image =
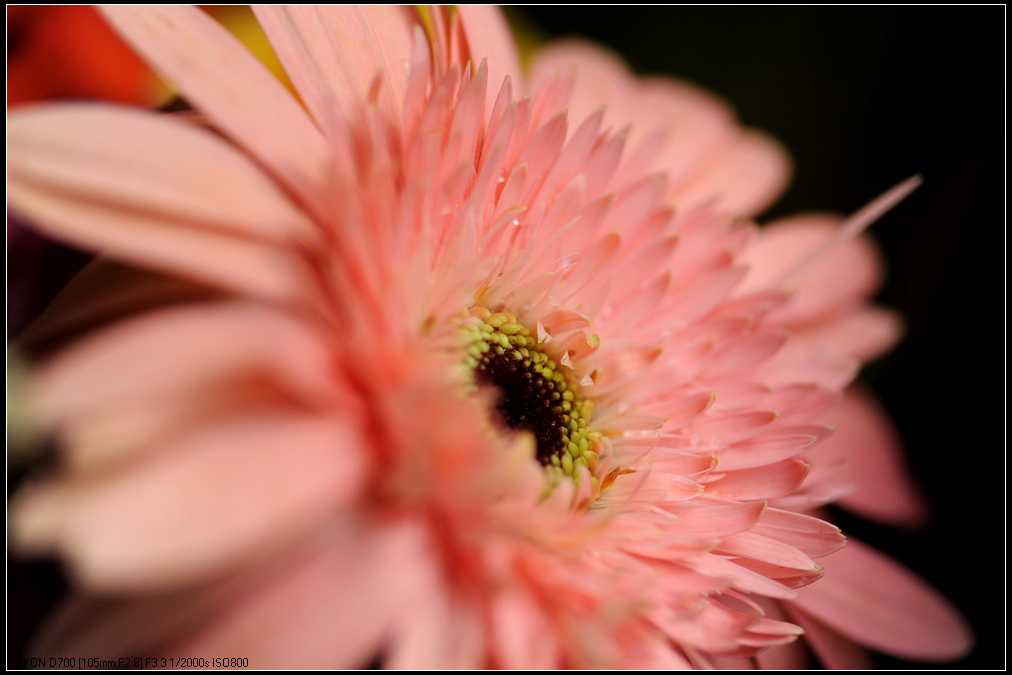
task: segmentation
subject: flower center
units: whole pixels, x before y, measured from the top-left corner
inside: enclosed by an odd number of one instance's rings
[[[538,461],[551,473],[560,473],[575,477],[581,464],[593,475],[597,472],[602,445],[602,436],[588,425],[594,404],[582,396],[580,387],[573,376],[562,369],[525,326],[518,323],[514,315],[508,312],[493,312],[483,307],[473,307],[463,325],[469,343],[465,360],[478,386],[495,388],[497,394],[496,411],[501,422],[508,428],[530,432],[536,439]]]

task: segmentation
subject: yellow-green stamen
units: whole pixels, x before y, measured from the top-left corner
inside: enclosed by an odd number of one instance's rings
[[[589,426],[594,404],[583,397],[574,373],[558,364],[524,325],[520,324],[511,312],[492,312],[484,307],[473,307],[461,327],[467,337],[465,361],[477,385],[496,388],[498,395],[496,410],[502,422],[512,429],[524,430],[533,434],[537,442],[537,458],[549,474],[564,474],[575,478],[579,466],[583,466],[593,475],[597,472],[603,437]]]

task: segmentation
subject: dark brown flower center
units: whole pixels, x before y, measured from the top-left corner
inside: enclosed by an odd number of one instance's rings
[[[477,385],[494,388],[497,397],[496,412],[501,422],[512,429],[530,432],[536,440],[538,461],[547,469],[573,476],[577,466],[583,464],[592,474],[597,470],[601,436],[588,426],[593,404],[584,399],[572,376],[564,372],[523,325],[518,323],[512,314],[505,312],[493,313],[484,308],[476,307],[471,310],[471,320],[464,326],[471,340],[467,361]]]

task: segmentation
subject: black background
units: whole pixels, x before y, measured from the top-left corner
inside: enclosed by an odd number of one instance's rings
[[[925,184],[871,228],[889,260],[889,279],[878,300],[902,312],[909,330],[903,344],[864,371],[862,378],[878,393],[900,428],[912,470],[932,501],[933,517],[926,530],[905,534],[840,514],[841,527],[915,569],[957,604],[973,624],[978,646],[965,660],[949,664],[916,664],[876,655],[877,665],[887,668],[941,667],[967,669],[1004,668],[1005,548],[1004,397],[997,385],[1004,370],[1005,114],[1005,7],[565,7],[517,7],[512,14],[546,37],[581,35],[612,46],[640,74],[668,73],[696,82],[732,102],[745,125],[762,128],[781,140],[794,156],[796,174],[790,190],[759,221],[810,209],[851,212],[910,175],[922,174]]]

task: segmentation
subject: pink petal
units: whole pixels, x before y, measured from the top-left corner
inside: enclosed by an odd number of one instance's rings
[[[562,297],[565,301],[571,300],[575,309],[584,310],[593,293],[586,290],[594,279],[602,280],[618,258],[622,243],[621,236],[615,232],[609,232],[588,249],[570,272],[564,281]]]
[[[589,158],[595,149],[600,136],[600,125],[603,114],[603,108],[599,108],[595,113],[580,123],[576,130],[565,143],[565,147],[554,165],[542,191],[542,195],[549,199],[553,199],[565,186],[573,183],[576,177],[580,176],[587,164]],[[554,221],[561,225],[568,222],[568,218],[559,218]],[[584,175],[582,183],[586,185],[586,179]],[[551,211],[558,211],[557,207],[552,207]]]
[[[664,131],[663,141],[659,145],[659,153],[652,166],[667,173],[672,191],[683,189],[692,183],[714,158],[730,147],[736,133],[735,114],[728,104],[712,94],[689,83],[667,78],[656,78],[643,81],[639,99],[628,104],[630,118],[634,123],[629,144],[633,151],[652,140],[644,133],[655,128]],[[634,155],[629,161],[629,167],[634,166],[636,162]]]
[[[523,75],[515,45],[510,29],[501,11],[495,6],[461,4],[456,7],[465,33],[473,69],[477,67],[483,60],[487,58],[489,72],[488,77],[489,86],[486,95],[485,110],[490,112],[493,108],[496,96],[502,83],[507,76],[511,77],[516,91],[522,94],[526,92]]]
[[[43,231],[57,238],[86,249],[103,252],[110,258],[189,278],[220,288],[275,302],[301,304],[308,282],[306,265],[293,250],[171,221],[165,215],[128,210],[108,202],[96,201],[68,192],[61,192],[32,183],[12,180],[8,186],[11,203]]]
[[[455,595],[438,578],[429,578],[420,588],[421,592],[404,599],[410,604],[410,611],[402,611],[392,631],[392,643],[384,665],[392,670],[476,669],[484,663],[483,646],[484,625],[481,618],[465,598]]]
[[[397,112],[403,111],[409,76],[408,64],[412,62],[412,32],[417,23],[416,12],[408,8],[385,5],[366,5],[365,9],[382,52]]]
[[[857,358],[825,348],[819,330],[794,332],[791,338],[773,358],[760,366],[752,377],[774,387],[779,387],[800,384],[813,384],[832,391],[840,391],[852,382],[856,376],[861,364]],[[831,333],[831,324],[826,331]]]
[[[531,116],[531,128],[538,128],[559,112],[567,109],[567,103],[570,99],[573,87],[573,73],[562,73],[558,76],[549,78],[539,84],[532,97]],[[573,120],[579,122],[583,120]]]
[[[675,190],[673,196],[677,205],[684,209],[699,205],[716,199],[722,211],[750,216],[760,212],[773,203],[787,187],[792,171],[791,161],[782,146],[771,138],[757,131],[747,129],[741,137],[695,180],[685,187]]]
[[[646,221],[647,217],[657,209],[665,186],[662,176],[650,175],[635,183],[629,185],[619,193],[601,226],[604,230],[613,230],[620,233],[626,238],[638,233],[639,226]],[[640,246],[630,250],[638,252],[647,242],[637,242]],[[657,236],[662,237],[670,236],[670,232],[660,231]]]
[[[746,272],[745,268],[737,266],[729,266],[708,276],[695,285],[671,294],[671,298],[662,311],[665,316],[675,320],[691,323],[715,308],[725,300],[742,279]]]
[[[523,589],[508,589],[496,594],[492,601],[490,624],[492,639],[491,647],[496,650],[498,665],[505,669],[555,669],[560,663],[560,647],[543,610]]]
[[[855,484],[857,488],[853,494],[840,500],[842,506],[872,520],[910,528],[923,524],[927,516],[927,506],[924,497],[913,480],[905,464],[902,443],[894,427],[877,402],[868,392],[860,388],[853,387],[847,390],[842,400],[821,420],[837,427],[836,432],[810,451],[813,461],[828,463],[847,458],[851,460],[850,464],[832,479],[835,484]]]
[[[817,570],[819,566],[800,550],[771,538],[748,531],[739,533],[725,537],[714,551],[720,554],[728,554],[745,557],[781,567],[786,567],[798,570],[807,571]]]
[[[903,323],[898,314],[882,308],[871,306],[860,306],[822,322],[797,328],[793,332],[793,339],[797,351],[833,353],[843,354],[867,362],[889,350],[899,341],[903,333]]]
[[[231,381],[211,384],[197,393],[178,395],[161,395],[150,392],[134,398],[124,398],[114,404],[104,406],[61,422],[58,433],[63,459],[69,469],[81,475],[98,473],[158,449],[165,439],[175,436],[179,429],[200,426],[211,420],[226,418],[240,414],[269,414],[294,407],[284,393],[265,387],[251,387],[248,381],[238,377]]]
[[[635,297],[624,298],[628,295],[634,296],[639,295],[644,287],[644,281],[653,278],[657,278],[667,274],[667,263],[679,240],[677,236],[665,236],[651,242],[637,249],[633,248],[633,252],[615,273],[615,283],[612,288],[616,298],[623,298],[623,302],[635,302]]]
[[[658,505],[695,498],[703,492],[702,487],[686,477],[658,472],[653,472],[643,478],[642,474],[635,473],[618,476],[614,483],[609,489],[607,494],[608,500],[621,501],[629,499],[643,503]]]
[[[407,73],[403,65],[410,60],[410,9],[400,7],[305,6],[258,6],[253,9],[299,94],[321,127],[329,131],[333,124],[345,124],[357,118],[363,104],[373,98],[371,92],[376,78],[380,77],[379,105],[385,117],[394,125],[398,125],[407,87]]]
[[[384,636],[397,614],[413,610],[402,601],[418,593],[416,589],[427,581],[418,570],[425,568],[430,552],[420,546],[418,528],[380,523],[342,523],[330,528],[320,547],[267,583],[257,588],[205,631],[171,649],[178,654],[243,654],[256,669],[329,669],[362,668],[378,653]]]
[[[531,72],[532,84],[537,87],[552,79],[567,75],[576,68],[573,93],[567,106],[574,120],[581,122],[589,117],[599,106],[623,100],[623,95],[630,95],[632,80],[626,67],[616,55],[594,44],[574,40],[553,42],[536,53]],[[613,122],[622,126],[628,119],[617,119]]]
[[[738,340],[723,349],[699,376],[705,381],[712,381],[727,377],[738,378],[747,377],[747,374],[778,351],[788,341],[788,334],[782,330],[763,330]]]
[[[802,670],[810,667],[810,658],[806,650],[802,638],[788,644],[774,646],[758,654],[753,658],[761,670]],[[791,618],[783,611],[781,603],[758,598],[757,601],[767,617],[780,621],[787,621]]]
[[[774,620],[767,617],[760,617],[754,624],[750,625],[741,640],[741,644],[748,646],[763,647],[793,643],[799,635],[803,634],[803,630],[792,623]]]
[[[804,587],[821,578],[824,572],[821,566],[813,570],[800,570],[794,567],[787,567],[775,565],[747,557],[740,557],[735,560],[736,564],[770,580],[773,580],[788,588],[795,589]]]
[[[711,439],[723,443],[732,443],[752,437],[777,419],[776,413],[769,411],[749,411],[745,412],[724,413],[714,412],[698,419],[689,426],[692,433],[705,441]]]
[[[785,460],[799,454],[822,438],[826,437],[831,431],[830,427],[819,425],[772,425],[770,430],[762,432],[750,438],[736,442],[728,448],[719,451],[718,455],[719,469],[726,471],[736,471],[760,467]]]
[[[536,54],[533,72],[534,82],[541,82],[575,70],[574,90],[567,107],[574,120],[584,120],[600,105],[607,104],[606,122],[622,129],[631,123],[625,143],[632,152],[616,176],[617,188],[625,176],[640,176],[650,171],[664,171],[674,186],[679,186],[696,177],[714,155],[726,149],[735,136],[734,116],[730,108],[714,96],[690,84],[669,79],[636,80],[621,59],[597,45],[574,40],[567,40],[551,44]]]
[[[714,403],[715,398],[712,392],[700,392],[695,394],[679,396],[674,403],[665,407],[667,419],[665,424],[666,428],[674,430],[680,429],[692,421],[710,407]]]
[[[949,602],[923,581],[894,561],[851,538],[844,549],[823,559],[826,569],[826,577],[800,591],[796,606],[838,632],[868,647],[904,658],[929,661],[960,658],[971,649],[974,639],[969,626]]]
[[[795,547],[814,559],[836,551],[844,546],[845,540],[839,529],[830,523],[808,515],[767,507],[758,523],[752,528],[751,532],[773,538]]]
[[[698,504],[694,502],[683,502],[678,509],[671,509],[678,516],[675,527],[708,537],[726,536],[745,531],[755,523],[765,508],[765,502],[755,501],[727,504]]]
[[[778,322],[785,324],[808,322],[838,313],[841,308],[858,303],[876,290],[882,279],[882,264],[878,252],[867,237],[852,237],[839,242],[829,251],[785,280],[795,292],[790,304],[772,314]],[[844,222],[841,217],[824,214],[803,214],[780,220],[763,227],[755,245],[749,248],[742,259],[752,267],[738,292],[760,290],[778,282],[809,254],[837,233]]]
[[[707,492],[720,496],[727,496],[742,500],[770,498],[791,493],[800,485],[808,473],[808,464],[798,459],[789,459],[776,463],[754,468],[728,472],[718,479],[707,483]],[[718,463],[718,471],[722,468]]]
[[[796,592],[772,579],[745,568],[734,561],[715,554],[706,554],[691,561],[692,568],[702,573],[713,577],[729,579],[735,588],[743,592],[754,593],[762,596],[781,599],[792,599],[796,596]]]
[[[780,415],[781,423],[793,422],[804,423],[817,418],[835,405],[840,397],[838,393],[819,388],[811,384],[797,384],[779,388],[771,393],[763,402],[763,406],[777,411]]]
[[[82,104],[47,107],[7,117],[8,178],[15,183],[68,195],[88,195],[87,200],[107,202],[110,208],[164,214],[166,220],[202,228],[267,239],[284,244],[299,239],[311,243],[317,239],[316,227],[249,159],[215,135],[172,116],[103,105]]]
[[[74,574],[85,585],[101,589],[165,588],[201,579],[241,560],[259,547],[262,551],[295,537],[356,497],[363,483],[365,464],[358,438],[345,422],[291,414],[238,418],[186,435],[160,449],[151,460],[102,481],[35,486],[22,495],[12,508],[12,535],[17,545],[30,549],[58,548],[69,560]]]
[[[539,128],[534,134],[518,160],[519,165],[527,165],[528,184],[538,189],[557,159],[565,141],[568,124],[568,117],[566,111],[561,111]],[[528,189],[523,203],[531,203],[535,193]]]
[[[319,403],[340,401],[340,389],[328,372],[331,357],[316,335],[304,325],[278,312],[239,303],[218,303],[208,306],[184,306],[146,315],[115,326],[82,342],[46,366],[38,378],[33,394],[34,406],[50,423],[129,400],[176,395],[194,396],[204,384],[241,375],[266,375],[287,390]],[[120,367],[129,362],[132,368]]]
[[[835,670],[869,670],[873,668],[873,663],[869,654],[860,645],[856,644],[795,607],[790,603],[784,603],[792,619],[806,631],[805,641],[825,668]]]
[[[702,610],[687,616],[674,615],[674,612],[655,612],[651,619],[667,635],[677,642],[682,642],[707,651],[726,651],[737,647],[741,633],[757,619],[757,611],[743,612],[732,610],[716,600],[709,600]]]
[[[219,24],[198,9],[178,6],[142,7],[120,5],[103,8],[106,18],[151,65],[179,88],[183,96],[228,135],[245,147],[291,190],[315,207],[326,173],[329,150],[322,136],[283,85]]]

